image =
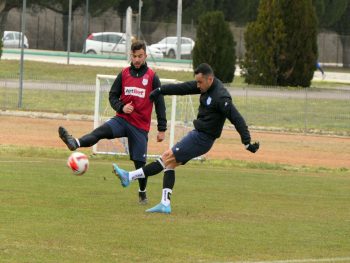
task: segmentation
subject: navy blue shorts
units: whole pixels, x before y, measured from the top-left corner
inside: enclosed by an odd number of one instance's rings
[[[116,116],[105,122],[112,128],[114,138],[128,137],[128,143],[130,158],[132,160],[146,162],[147,150],[148,137],[148,133],[144,130],[138,128],[129,123],[121,117]]]
[[[198,157],[206,153],[210,150],[214,143],[215,139],[202,132],[196,130],[192,130],[184,137],[172,147],[172,150],[176,160],[176,162],[184,164],[190,160],[194,158]]]

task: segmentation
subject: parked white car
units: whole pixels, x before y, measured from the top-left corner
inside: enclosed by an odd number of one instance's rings
[[[85,42],[85,53],[90,54],[126,54],[126,34],[119,32],[99,32],[97,33],[93,33],[89,35]],[[150,46],[146,46],[146,52],[150,58],[163,58],[163,53],[158,49]]]
[[[21,32],[13,31],[4,31],[3,38],[2,37],[3,47],[6,48],[21,48],[22,46],[21,42],[22,40],[22,34]],[[29,48],[28,40],[26,36],[24,34],[24,48]]]
[[[164,38],[157,43],[151,45],[151,47],[153,47],[157,48],[161,50],[165,56],[172,58],[176,58],[177,52],[177,37],[175,36],[171,36],[173,37],[168,37]],[[195,43],[191,38],[183,37],[181,37],[181,57],[185,56],[190,57]]]

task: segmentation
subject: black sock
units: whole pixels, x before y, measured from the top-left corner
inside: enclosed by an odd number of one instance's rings
[[[157,160],[153,162],[148,164],[142,168],[145,175],[145,177],[152,176],[157,174],[164,170],[163,163],[161,159],[157,159]]]
[[[83,136],[84,137],[79,138],[80,147],[89,147],[94,145],[101,139],[111,139],[115,136],[113,136],[113,132],[110,126],[106,123],[104,123],[104,124],[94,130],[90,133]]]
[[[138,181],[139,185],[139,189],[140,191],[144,191],[146,190],[147,182],[147,177],[143,178],[139,178]],[[134,163],[135,169],[138,169],[144,166],[145,164],[144,162],[140,161],[133,160],[135,161],[133,161]]]
[[[166,169],[164,173],[163,182],[163,190],[164,188],[173,189],[175,182],[175,170],[172,169],[168,170]]]

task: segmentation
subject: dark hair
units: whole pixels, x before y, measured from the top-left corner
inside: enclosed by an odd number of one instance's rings
[[[207,76],[210,75],[214,75],[214,74],[213,70],[209,64],[205,63],[201,63],[194,71],[195,76],[196,75],[200,73],[202,73],[202,74]]]
[[[141,50],[142,48],[146,53],[146,46],[144,42],[139,40],[135,41],[131,44],[131,51],[134,52],[137,50]]]

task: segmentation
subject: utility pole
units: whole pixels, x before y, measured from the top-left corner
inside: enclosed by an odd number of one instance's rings
[[[176,58],[177,60],[181,59],[181,36],[182,18],[182,0],[178,0],[177,17],[177,47]]]
[[[126,51],[125,49],[126,55],[126,60],[129,61],[130,57],[131,42],[132,34],[132,8],[129,6],[126,11]]]
[[[23,67],[24,61],[24,39],[25,31],[26,13],[26,0],[23,0],[22,5],[21,27],[21,49],[20,68],[20,76],[19,91],[18,104],[18,108],[22,108],[22,101],[23,87],[23,83],[24,65]]]
[[[88,36],[89,26],[89,0],[86,0],[85,12],[84,19],[84,34],[83,38],[84,37],[83,41],[84,45],[83,47],[84,51],[83,53],[85,54],[86,52],[86,47],[85,42]]]
[[[141,12],[143,4],[142,0],[139,0],[139,7],[138,20],[137,35],[137,39],[139,40],[141,36]]]
[[[67,64],[71,63],[70,62],[70,55],[71,39],[71,25],[72,9],[72,0],[69,0],[69,12],[68,27],[68,31],[67,48]]]

